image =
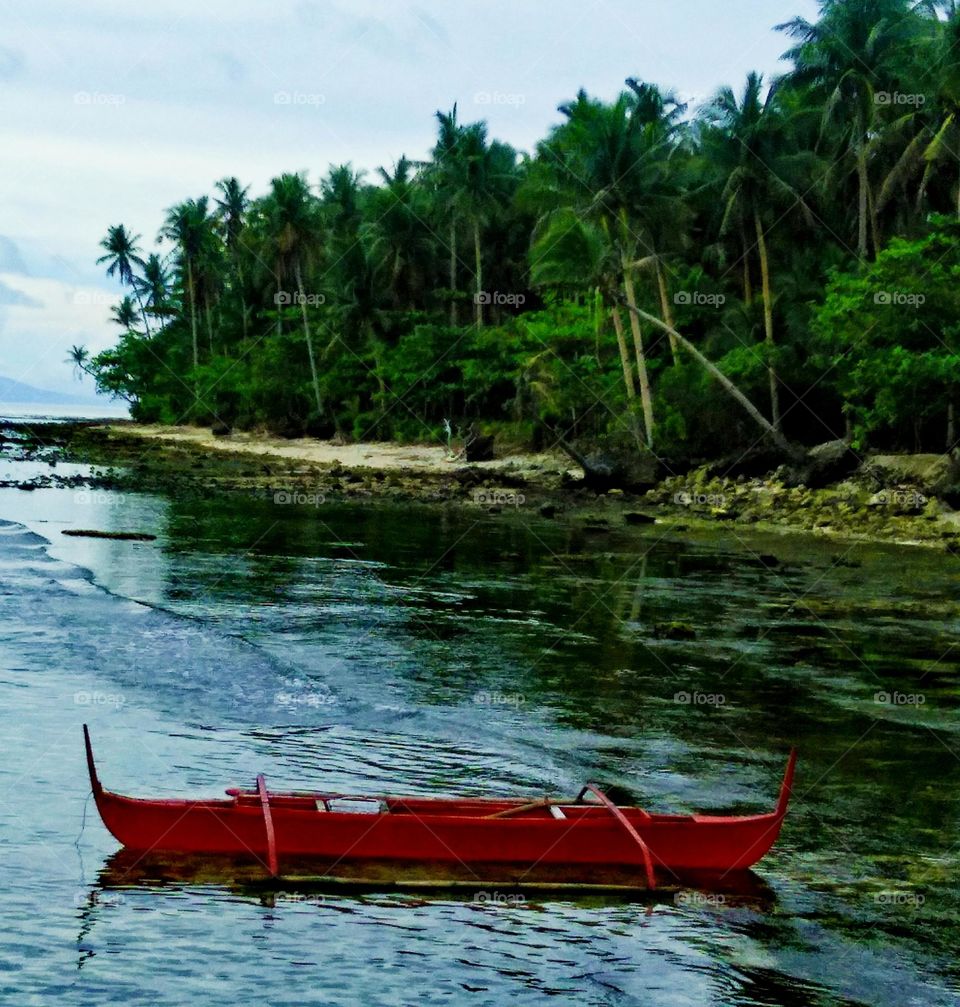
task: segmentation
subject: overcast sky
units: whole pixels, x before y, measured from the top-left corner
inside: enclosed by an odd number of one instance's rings
[[[487,119],[491,134],[528,151],[559,117],[555,107],[582,87],[595,95],[612,98],[630,75],[671,87],[695,105],[725,82],[739,87],[752,68],[776,76],[788,41],[771,27],[795,15],[816,17],[814,0],[426,0],[416,3],[382,0],[161,0],[151,5],[89,0],[77,5],[34,0],[0,9],[0,87],[4,95],[0,147],[0,373],[42,388],[78,392],[64,354],[74,342],[98,351],[114,339],[108,311],[119,292],[94,263],[107,225],[124,222],[151,248],[165,208],[183,198],[210,192],[215,180],[234,173],[257,194],[281,171],[306,170],[315,182],[331,164],[348,161],[365,170],[428,153],[434,134],[433,111],[459,104],[461,120]]]

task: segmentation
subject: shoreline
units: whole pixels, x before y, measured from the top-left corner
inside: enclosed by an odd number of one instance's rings
[[[6,426],[21,439],[6,438],[5,459],[52,463],[49,473],[22,480],[6,479],[2,484],[28,490],[49,486],[188,494],[239,493],[280,503],[382,502],[440,504],[468,507],[492,514],[521,508],[544,519],[566,519],[595,534],[652,525],[674,532],[720,529],[809,535],[827,541],[933,548],[960,555],[960,514],[926,488],[917,474],[919,456],[891,456],[914,481],[905,483],[894,468],[886,486],[876,472],[859,472],[822,489],[786,485],[775,476],[712,477],[709,466],[666,478],[652,488],[635,492],[615,489],[599,494],[584,488],[580,474],[563,454],[519,452],[484,462],[467,462],[452,456],[443,446],[382,443],[340,444],[306,438],[289,440],[249,432],[218,437],[205,428],[81,422]],[[59,461],[91,465],[87,475],[60,475],[55,466]]]

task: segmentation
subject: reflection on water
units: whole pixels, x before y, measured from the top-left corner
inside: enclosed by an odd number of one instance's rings
[[[930,553],[745,536],[736,529],[691,538],[651,529],[589,534],[519,513],[494,517],[402,506],[297,508],[241,501],[98,495],[81,503],[69,491],[1,492],[0,556],[0,720],[7,745],[0,772],[8,924],[0,953],[0,995],[24,1003],[55,996],[67,1002],[209,1002],[217,991],[232,1001],[281,1003],[538,1002],[548,993],[585,1003],[768,1004],[947,1004],[960,992],[955,950],[960,932],[957,862],[958,783],[957,558]],[[779,844],[757,870],[769,895],[744,900],[692,888],[640,904],[615,898],[506,898],[515,892],[278,891],[208,865],[129,865],[88,807],[78,724],[90,720],[105,785],[133,794],[209,794],[265,771],[272,786],[425,793],[514,794],[573,791],[590,777],[655,810],[751,812],[772,807],[788,747],[801,751],[794,804]],[[154,531],[154,544],[66,539],[59,530],[68,525]]]

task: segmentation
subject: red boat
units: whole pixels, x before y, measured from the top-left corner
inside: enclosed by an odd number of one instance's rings
[[[129,850],[243,857],[259,861],[272,877],[286,876],[280,867],[285,863],[323,862],[325,871],[344,863],[388,861],[511,868],[516,884],[540,866],[562,867],[575,879],[597,868],[619,868],[654,889],[661,881],[693,875],[716,875],[749,869],[767,853],[780,833],[790,797],[797,751],[790,753],[776,808],[768,814],[729,816],[655,814],[638,807],[618,807],[594,784],[587,784],[575,799],[373,797],[309,791],[269,792],[262,774],[257,776],[255,789],[228,788],[226,799],[136,799],[108,792],[98,780],[88,729],[83,726],[90,782],[98,810],[107,829]]]

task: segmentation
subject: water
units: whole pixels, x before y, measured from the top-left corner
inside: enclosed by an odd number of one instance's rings
[[[0,489],[0,836],[5,884],[0,961],[0,1002],[19,1003],[279,1004],[540,1003],[711,1005],[953,1004],[958,1001],[960,725],[957,679],[958,559],[933,553],[721,532],[665,536],[659,527],[588,536],[522,513],[499,515],[391,505],[300,507],[222,498],[186,501],[88,491]],[[79,727],[89,721],[106,786],[139,795],[213,794],[264,771],[273,787],[319,785],[362,791],[523,794],[568,791],[593,778],[654,809],[750,812],[772,807],[788,747],[802,751],[795,800],[780,843],[758,869],[763,897],[744,901],[683,894],[643,903],[607,898],[510,901],[494,891],[451,896],[260,893],[207,878],[116,888],[116,848],[88,800]],[[153,531],[155,543],[66,538],[69,526]],[[657,624],[688,622],[696,639],[667,640]]]

